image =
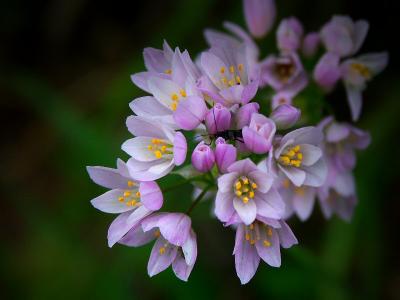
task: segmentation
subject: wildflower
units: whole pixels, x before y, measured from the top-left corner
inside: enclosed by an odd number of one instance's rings
[[[240,129],[250,124],[251,116],[252,118],[253,113],[258,113],[260,107],[258,103],[254,102],[241,106],[234,115],[234,118],[235,128]]]
[[[156,213],[143,219],[140,225],[133,228],[118,242],[128,246],[137,247],[148,243],[155,239],[155,243],[152,249],[147,268],[149,276],[151,277],[165,270],[171,265],[176,276],[183,281],[187,281],[190,274],[194,266],[197,256],[197,247],[196,236],[194,232],[191,228],[191,220],[187,215],[180,213]]]
[[[127,163],[130,175],[136,180],[149,181],[158,179],[166,175],[173,169],[175,165],[180,166],[186,158],[187,146],[186,140],[182,133],[173,131],[172,129],[164,125],[155,123],[145,118],[137,116],[130,116],[126,121],[128,129],[135,137],[123,143],[122,149],[131,156]]]
[[[236,161],[237,153],[237,149],[233,145],[226,143],[224,139],[220,137],[216,140],[215,145],[216,143],[215,152],[215,161],[217,165],[218,169],[220,173],[226,173],[229,166]]]
[[[331,91],[337,82],[341,77],[341,72],[339,64],[340,62],[340,57],[336,54],[329,52],[321,57],[314,69],[313,76],[318,85],[322,87],[326,91]]]
[[[269,85],[276,91],[287,90],[291,91],[291,95],[295,95],[301,91],[307,84],[308,80],[302,65],[298,56],[296,53],[293,52],[288,54],[283,54],[279,56],[272,55],[268,56],[265,60],[260,63],[261,73],[261,85]]]
[[[137,223],[152,212],[161,209],[163,202],[163,196],[157,184],[153,181],[143,182],[139,182],[133,179],[130,175],[127,166],[122,160],[117,160],[117,169],[102,167],[87,167],[90,178],[96,183],[111,190],[95,198],[91,202],[94,207],[106,213],[121,213],[111,225],[109,230],[108,241],[110,247],[112,246]]]
[[[355,54],[361,47],[366,37],[369,27],[368,21],[363,20],[359,20],[355,22],[348,16],[342,16],[338,15],[333,17],[321,30],[321,38],[324,45],[327,50],[340,56],[340,57],[344,57]]]
[[[255,274],[257,270],[260,260],[260,258],[269,265],[273,267],[279,267],[281,263],[280,247],[289,248],[298,243],[296,238],[288,225],[282,220],[279,221],[271,219],[258,217],[258,218],[249,224],[239,224],[236,231],[235,245],[233,253],[235,256],[235,265],[237,274],[242,284],[248,283]]]
[[[319,33],[317,32],[311,32],[305,35],[302,46],[302,52],[304,56],[310,58],[314,56],[317,52],[321,42]]]
[[[279,105],[276,109],[272,111],[270,117],[274,122],[275,123],[277,128],[280,129],[287,129],[295,125],[300,118],[301,114],[301,111],[293,106],[286,104],[282,104],[284,105]]]
[[[205,124],[207,128],[207,132],[211,134],[215,134],[215,133],[227,130],[230,128],[231,120],[231,112],[225,107],[221,104],[220,103],[216,103],[207,113],[205,119]]]
[[[192,164],[195,168],[197,170],[200,172],[205,173],[211,170],[215,163],[215,156],[213,150],[207,145],[203,142],[200,142],[193,151],[191,159]]]
[[[296,51],[300,48],[301,44],[301,40],[304,32],[301,24],[298,19],[294,17],[290,17],[282,20],[277,30],[277,41],[278,47],[281,52],[292,52]]]
[[[278,169],[296,186],[300,186],[304,185],[316,187],[321,186],[325,181],[327,170],[326,165],[323,159],[323,153],[319,146],[322,141],[323,137],[321,130],[314,127],[303,127],[287,134],[279,141],[279,145],[273,153]]]
[[[271,29],[275,20],[276,16],[276,8],[274,0],[243,0],[245,18],[247,26],[251,34],[255,37],[260,38],[266,35]]]
[[[349,59],[343,62],[340,66],[344,83],[346,88],[348,101],[351,110],[353,121],[357,121],[361,113],[362,101],[362,92],[366,87],[366,83],[382,71],[386,66],[388,62],[388,53],[384,52],[372,53],[363,55],[356,58]]]
[[[255,95],[257,91],[259,82],[259,72],[257,68],[251,61],[249,57],[249,51],[244,44],[243,46],[226,48],[218,47],[213,47],[208,51],[201,53],[200,63],[201,67],[205,74],[197,83],[198,89],[210,97],[215,101],[220,103],[227,107],[230,107],[235,104],[247,104]]]
[[[276,130],[276,126],[273,120],[266,117],[262,115],[257,113],[252,113],[251,120],[249,126],[243,127],[242,132],[244,142],[247,148],[254,153],[259,154],[263,154],[269,151],[272,146],[272,140],[275,134]]]
[[[280,219],[284,211],[284,205],[280,196],[272,186],[273,180],[272,175],[260,171],[254,163],[249,158],[232,163],[227,169],[228,173],[223,175],[218,178],[218,190],[215,202],[215,215],[223,222],[227,222],[238,216],[243,223],[250,225],[258,216],[275,219]]]

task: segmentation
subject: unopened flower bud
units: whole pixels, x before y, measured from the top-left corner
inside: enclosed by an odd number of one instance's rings
[[[276,8],[274,0],[243,0],[244,8],[244,12],[247,26],[251,34],[256,38],[260,38],[266,35],[271,29],[275,20],[276,14]]]
[[[227,144],[223,138],[218,138],[216,141],[215,156],[215,160],[220,173],[226,173],[228,168],[232,163],[236,161],[237,152],[236,148],[232,145],[231,144]]]
[[[191,161],[196,170],[203,173],[207,172],[211,170],[215,162],[215,156],[213,150],[207,145],[203,142],[202,142],[197,145],[192,154]]]
[[[249,124],[253,113],[257,113],[259,110],[259,104],[255,102],[253,102],[247,104],[243,106],[236,112],[235,117],[236,128],[240,129]]]
[[[299,119],[301,115],[301,111],[293,106],[286,104],[282,104],[284,105],[279,105],[271,114],[270,118],[275,122],[277,128],[280,129],[287,129],[295,125]]]
[[[217,132],[219,132],[227,130],[230,128],[231,118],[231,114],[229,110],[221,104],[220,103],[216,103],[213,108],[208,111],[205,118],[205,122],[207,129],[208,133],[213,134]]]

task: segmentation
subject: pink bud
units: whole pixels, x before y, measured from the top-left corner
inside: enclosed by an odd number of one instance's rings
[[[296,17],[291,17],[286,19],[282,20],[277,30],[277,38],[278,48],[282,51],[287,51],[292,52],[297,50],[300,46],[303,33],[303,28],[301,24]]]
[[[272,98],[272,102],[271,102],[273,110],[277,108],[280,105],[287,104],[291,105],[293,96],[291,92],[290,91],[282,90],[274,95]]]
[[[226,173],[228,168],[232,163],[236,161],[237,154],[237,150],[236,149],[233,145],[229,144],[226,143],[224,139],[220,137],[216,141],[215,156],[215,160],[220,173]]]
[[[329,52],[323,55],[315,67],[313,75],[314,79],[317,83],[319,85],[327,91],[330,91],[341,77],[341,73],[339,65],[340,59],[339,55]]]
[[[247,26],[251,34],[256,38],[260,38],[266,35],[271,29],[275,20],[276,16],[276,8],[274,0],[243,0],[245,18]]]
[[[245,105],[240,108],[239,108],[234,117],[235,119],[236,128],[238,129],[242,129],[242,128],[250,123],[251,117],[253,113],[257,113],[259,110],[259,104],[255,102],[253,102]]]
[[[196,170],[203,173],[207,172],[211,170],[215,162],[215,156],[213,150],[207,145],[203,142],[202,142],[197,145],[192,154],[191,161]]]
[[[286,104],[282,104],[284,105],[280,105],[271,113],[270,117],[275,123],[277,128],[283,130],[283,129],[287,129],[291,127],[296,124],[299,119],[301,115],[301,111],[293,106]]]
[[[229,110],[221,104],[220,103],[216,103],[213,108],[208,111],[205,118],[205,122],[207,129],[208,133],[212,134],[223,131],[228,130],[230,127],[231,118],[231,114]]]
[[[311,57],[315,55],[317,51],[320,44],[320,37],[319,33],[315,32],[309,32],[305,37],[303,41],[302,51],[305,57]]]
[[[247,148],[254,153],[259,154],[263,154],[269,151],[272,145],[272,140],[275,134],[276,130],[276,126],[274,121],[258,113],[254,113],[251,118],[250,125],[246,126],[242,129],[242,133],[244,142]]]

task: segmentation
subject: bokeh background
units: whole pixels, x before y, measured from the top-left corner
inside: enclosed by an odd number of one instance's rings
[[[278,299],[400,299],[399,216],[399,133],[400,93],[398,27],[399,6],[396,1],[328,0],[277,0],[279,18],[295,15],[303,21],[307,31],[316,30],[335,13],[349,14],[354,18],[364,18],[370,21],[371,27],[362,52],[388,50],[390,54],[390,66],[370,83],[365,94],[363,115],[359,127],[371,130],[373,142],[366,152],[359,153],[356,174],[360,202],[351,225],[336,218],[326,222],[317,206],[311,219],[307,223],[291,222],[301,244],[283,252],[283,266],[278,270],[261,263],[256,277],[247,286],[241,286],[235,274],[232,252],[234,232],[210,217],[210,203],[201,203],[193,213],[193,223],[198,236],[199,258],[188,283],[180,282],[169,269],[150,280],[145,272],[151,245],[135,249],[118,245],[111,249],[106,246],[106,231],[114,216],[104,214],[91,207],[89,200],[104,191],[89,180],[85,170],[85,165],[103,165],[113,167],[117,157],[126,158],[119,145],[130,136],[125,127],[125,119],[130,113],[128,103],[143,93],[130,82],[130,74],[143,70],[142,49],[147,46],[160,47],[165,37],[171,45],[189,49],[193,56],[206,47],[202,34],[204,27],[221,28],[222,21],[229,20],[244,25],[241,1],[185,0],[122,1],[50,0],[27,1],[16,0],[0,2],[0,106],[1,112],[0,185],[1,189],[0,214],[1,236],[0,259],[0,290],[2,299]],[[191,187],[187,186],[178,193],[167,193],[167,208],[184,209],[189,206]],[[343,90],[327,98],[334,105],[340,119],[349,118]],[[263,45],[264,53],[277,51],[272,46],[275,35],[271,33]],[[180,178],[172,176],[160,183],[164,188]]]

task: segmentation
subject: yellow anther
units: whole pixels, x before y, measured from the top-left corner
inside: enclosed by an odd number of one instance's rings
[[[254,198],[255,194],[253,191],[250,191],[249,194],[249,198],[252,198],[250,199]]]
[[[157,150],[158,151],[154,151],[154,154],[157,159],[158,159],[162,158],[162,154],[161,151]]]
[[[129,197],[131,194],[131,192],[129,191],[125,191],[123,195],[125,197]]]
[[[235,69],[233,65],[229,67],[229,72],[233,74],[235,71]]]
[[[258,188],[257,184],[253,182],[251,185],[251,186],[253,189],[257,189]]]
[[[131,200],[133,201],[127,202],[127,205],[131,206],[135,206],[137,202],[136,200]],[[128,204],[129,202],[130,204],[131,205]]]
[[[249,198],[247,197],[243,197],[242,200],[244,204],[247,204],[249,202]]]
[[[238,190],[235,192],[236,195],[240,197],[242,194],[242,192]]]
[[[254,228],[254,224],[250,224],[249,226],[250,230],[253,230]]]
[[[287,189],[290,187],[290,183],[289,179],[285,179],[283,182],[283,187]]]
[[[244,64],[239,64],[238,67],[238,69],[240,72],[243,71],[244,66],[242,65]]]
[[[120,197],[117,199],[121,202],[125,201],[124,200],[124,197]]]
[[[127,206],[131,206],[132,205],[131,202],[126,202],[126,203]]]
[[[165,72],[165,74],[170,74],[168,75],[172,74],[172,70],[171,69],[167,69],[163,72]]]
[[[141,195],[139,191],[137,191],[135,195],[137,196],[135,197],[140,197]]]
[[[291,149],[294,150],[292,151],[299,152],[300,151],[300,147],[301,146],[297,145]]]
[[[243,192],[247,193],[248,191],[249,193],[249,188],[245,187],[244,189],[243,187]]]
[[[301,161],[303,158],[303,154],[301,153],[297,153],[297,158]]]
[[[256,242],[256,240],[251,240],[250,243],[252,245],[254,245]]]
[[[175,93],[171,95],[171,99],[174,101],[178,101],[179,98],[177,94]]]
[[[179,92],[182,97],[186,97],[187,95],[185,90],[181,89],[180,90]]]
[[[245,238],[248,242],[250,239],[250,234],[246,233],[245,236]]]
[[[161,151],[164,153],[166,150],[167,148],[164,144],[161,148]]]
[[[237,190],[241,189],[242,185],[240,181],[238,181],[235,183],[235,187]]]
[[[305,195],[305,191],[303,187],[298,187],[300,188],[295,188],[295,194],[299,196],[303,196]]]
[[[225,67],[221,67],[220,69],[220,73],[223,74],[225,73]]]
[[[295,153],[293,150],[291,150],[287,152],[287,156],[292,157],[296,154]]]
[[[154,233],[155,238],[156,237],[159,237],[160,235],[160,231],[158,230],[157,229]]]
[[[271,242],[267,240],[265,240],[264,239],[263,244],[265,247],[270,247],[271,246]]]
[[[234,86],[235,85],[235,81],[232,79],[228,81],[228,85],[230,86]]]
[[[128,187],[133,187],[135,184],[135,182],[129,180],[127,183]]]
[[[301,163],[301,161],[299,160],[291,160],[290,163],[291,165],[296,167],[300,167]]]
[[[242,180],[245,185],[248,185],[249,183],[249,181],[247,177],[244,177]]]
[[[369,79],[371,77],[371,73],[368,67],[367,68],[364,64],[358,63],[354,63],[350,66],[362,76],[365,78]]]
[[[163,247],[162,246],[159,250],[160,255],[163,255],[165,252],[165,248]]]
[[[290,161],[289,157],[286,156],[282,156],[281,155],[280,160],[283,164],[287,165],[291,162]]]
[[[272,229],[270,228],[268,228],[267,233],[268,236],[272,236]]]
[[[152,151],[153,150],[153,146],[152,145],[148,145],[148,147],[147,147],[149,151]]]
[[[177,103],[175,102],[173,102],[170,106],[171,110],[176,111],[177,107]]]
[[[236,82],[240,84],[241,82],[241,78],[238,76],[236,76]]]
[[[151,142],[154,144],[156,144],[160,143],[160,140],[158,139],[153,138]]]
[[[222,77],[221,80],[224,85],[228,85],[228,82],[226,77]]]

